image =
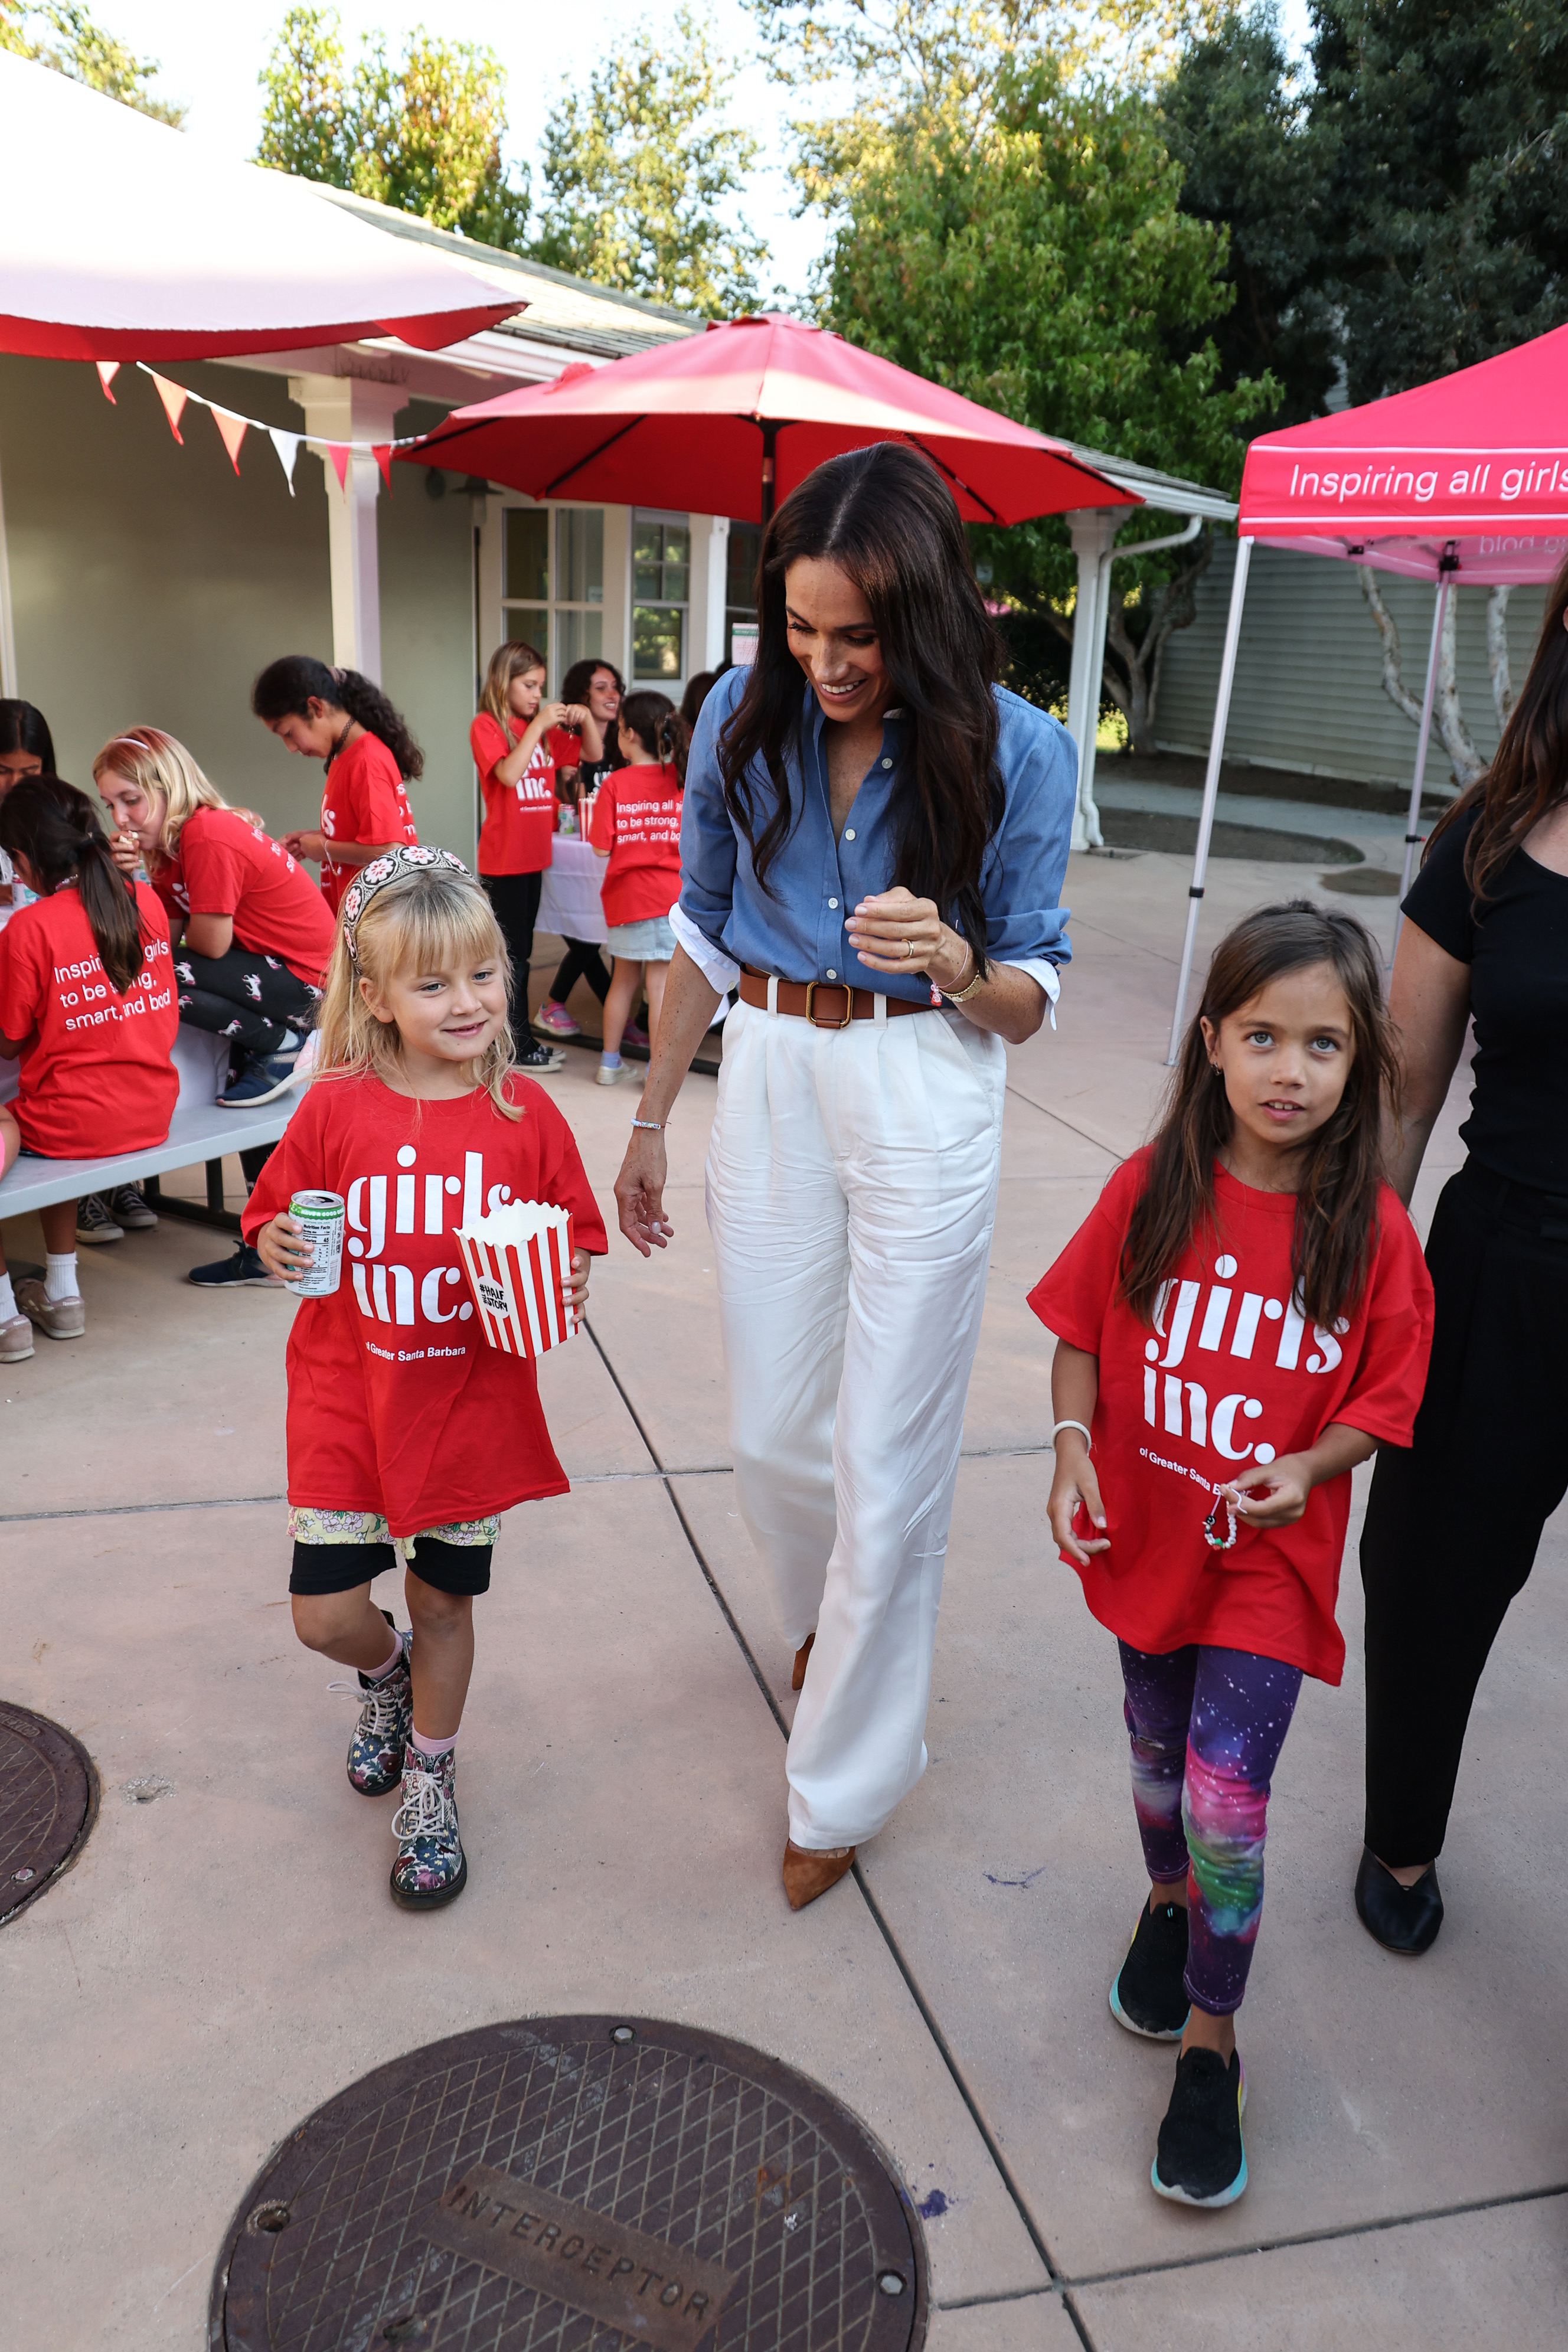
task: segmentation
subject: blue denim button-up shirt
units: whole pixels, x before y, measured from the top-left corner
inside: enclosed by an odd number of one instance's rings
[[[886,718],[880,752],[861,782],[840,839],[835,841],[823,731],[827,722],[814,693],[805,688],[802,751],[785,762],[795,821],[769,871],[770,895],[755,879],[749,847],[726,812],[717,755],[718,732],[743,689],[747,672],[737,668],[715,684],[700,714],[688,767],[681,832],[682,887],[673,919],[678,936],[715,987],[731,987],[739,963],[792,981],[841,981],[887,995],[930,1002],[930,984],[921,973],[886,974],[865,966],[848,944],[845,922],[858,901],[894,886],[893,797],[904,727],[897,714]],[[997,761],[1005,795],[1001,821],[986,853],[980,878],[989,954],[995,961],[1029,970],[1054,999],[1057,967],[1070,958],[1062,897],[1079,768],[1073,740],[1056,719],[1005,689],[996,688],[1000,725]],[[763,772],[754,804],[759,836],[775,788]]]

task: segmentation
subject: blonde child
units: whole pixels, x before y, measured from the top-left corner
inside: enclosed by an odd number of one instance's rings
[[[576,1220],[570,1303],[586,1299],[589,1252],[603,1253],[607,1238],[568,1126],[547,1095],[514,1068],[504,941],[484,890],[449,852],[414,846],[370,862],[348,891],[321,1015],[318,1071],[244,1212],[244,1232],[272,1273],[287,1279],[310,1255],[288,1202],[300,1188],[342,1194],[348,1213],[343,1279],[335,1295],[301,1301],[288,1346],[288,1437],[294,1626],[303,1643],[357,1671],[362,1710],[347,1755],[350,1783],[372,1797],[401,1787],[390,1891],[403,1907],[426,1910],[454,1899],[468,1880],[456,1803],[455,1749],[473,1660],[473,1598],[487,1590],[500,1511],[568,1488],[543,1421],[532,1362],[488,1347],[472,1308],[452,1231],[507,1197],[562,1204]],[[395,1562],[403,1559],[411,1629],[400,1633],[371,1601],[371,1580]]]
[[[1052,1388],[1056,1466],[1049,1504],[1050,1528],[1094,1615],[1119,1637],[1135,1809],[1151,1887],[1109,1999],[1117,2021],[1136,2034],[1182,2044],[1150,2177],[1160,2196],[1205,2208],[1233,2203],[1247,2184],[1241,2120],[1247,2088],[1234,2034],[1261,1914],[1267,1799],[1304,1675],[1337,1685],[1345,1655],[1334,1612],[1353,1469],[1383,1443],[1407,1446],[1424,1382],[1432,1327],[1432,1290],[1413,1227],[1383,1176],[1379,1129],[1396,1068],[1373,944],[1354,919],[1300,900],[1259,909],[1219,943],[1155,1139],[1111,1176],[1094,1212],[1029,1297],[1058,1338]]]
[[[607,859],[601,892],[615,968],[605,1006],[603,1046],[597,1083],[614,1086],[623,1073],[620,1046],[640,985],[647,985],[650,1046],[656,1045],[666,978],[676,942],[668,917],[680,887],[679,835],[689,730],[668,697],[643,690],[627,697],[619,710],[618,740],[625,765],[607,776],[599,788],[590,837],[595,849]]]

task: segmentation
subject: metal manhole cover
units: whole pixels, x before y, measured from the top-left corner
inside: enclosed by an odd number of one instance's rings
[[[802,2074],[746,2045],[655,2020],[570,2016],[497,2024],[429,2045],[374,2072],[324,2105],[288,2139],[253,2183],[237,2215],[213,2285],[212,2352],[373,2352],[399,2344],[436,2352],[612,2352],[627,2343],[677,2352],[918,2352],[925,2336],[926,2264],[921,2225],[885,2154],[856,2118]]]
[[[97,1801],[97,1778],[87,1752],[64,1727],[20,1706],[0,1701],[0,1924],[8,1919],[33,1899],[75,1853],[89,1830]]]

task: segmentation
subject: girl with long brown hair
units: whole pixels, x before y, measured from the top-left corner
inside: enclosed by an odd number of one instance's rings
[[[784,1891],[797,1909],[839,1880],[922,1772],[932,1646],[968,1383],[984,1299],[999,1167],[1006,1040],[1037,1031],[1068,952],[1061,898],[1077,776],[1071,740],[1052,719],[995,686],[997,649],[952,496],[933,465],[907,446],[883,443],[824,463],[780,507],[762,544],[757,662],[721,677],[701,709],[686,772],[675,939],[656,1047],[616,1190],[622,1230],[643,1255],[668,1243],[662,1124],[723,993],[739,982],[740,1002],[729,1015],[706,1184],[727,1363],[739,1508],[772,1573],[801,1696],[788,1746]]]
[[[1391,1181],[1408,1202],[1473,1020],[1475,1049],[1465,1164],[1441,1191],[1426,1247],[1437,1307],[1430,1377],[1411,1444],[1381,1454],[1360,1548],[1366,1603],[1367,1728],[1364,1846],[1354,1891],[1359,1916],[1375,1940],[1405,1956],[1428,1949],[1444,1916],[1435,1863],[1443,1848],[1474,1694],[1510,1604],[1530,1577],[1543,1527],[1568,1488],[1568,1388],[1555,1370],[1568,1307],[1568,566],[1551,588],[1534,661],[1487,774],[1455,802],[1431,836],[1405,909],[1389,994],[1404,1066],[1405,1125],[1391,1135]],[[1452,1475],[1458,1458],[1507,1460],[1507,1477],[1469,1481]]]
[[[1300,900],[1258,909],[1217,947],[1155,1139],[1113,1174],[1092,1214],[1029,1298],[1058,1338],[1052,1387],[1056,1464],[1048,1515],[1062,1559],[1079,1571],[1089,1609],[1120,1640],[1135,1807],[1151,1886],[1110,1994],[1111,2011],[1131,2032],[1183,2044],[1151,2178],[1162,2197],[1205,2207],[1233,2203],[1247,2184],[1240,2120],[1246,2088],[1234,2031],[1260,1917],[1268,1786],[1305,1674],[1337,1685],[1345,1654],[1334,1612],[1353,1468],[1381,1444],[1407,1444],[1426,1370],[1432,1296],[1410,1221],[1382,1178],[1381,1118],[1396,1075],[1373,944],[1354,919]]]

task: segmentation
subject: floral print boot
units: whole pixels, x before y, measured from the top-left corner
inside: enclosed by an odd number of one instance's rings
[[[413,1720],[409,1658],[412,1632],[395,1628],[402,1653],[396,1664],[378,1681],[359,1674],[353,1681],[334,1682],[328,1688],[361,1698],[361,1713],[347,1750],[347,1775],[353,1789],[372,1798],[384,1795],[399,1785]]]
[[[420,1910],[437,1907],[454,1899],[463,1889],[468,1874],[460,1839],[455,1792],[455,1748],[437,1758],[425,1756],[410,1742],[404,1755],[401,1803],[391,1824],[400,1850],[391,1873],[390,1886],[394,1900],[403,1907]]]

